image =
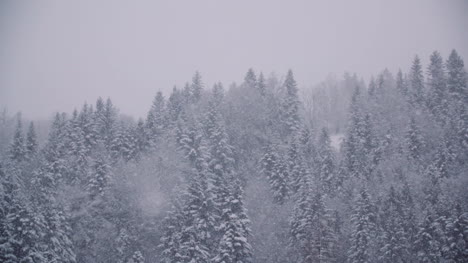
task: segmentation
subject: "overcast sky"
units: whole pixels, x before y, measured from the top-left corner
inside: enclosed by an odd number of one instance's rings
[[[366,78],[387,67],[392,71],[409,68],[413,56],[418,53],[426,64],[428,54],[437,48],[446,58],[452,48],[457,49],[468,65],[468,1],[461,0],[443,1],[422,0],[360,1],[290,1],[255,0],[245,1],[202,0],[198,1],[0,1],[0,107],[7,107],[11,113],[21,110],[26,118],[49,118],[54,111],[71,111],[85,101],[92,102],[99,96],[110,97],[123,113],[144,117],[156,92],[161,89],[167,95],[174,85],[181,87],[198,69],[209,87],[216,81],[222,81],[226,86],[233,81],[241,81],[248,68],[253,67],[256,71],[284,73],[288,68],[292,68],[301,87],[310,86],[325,79],[329,73],[354,72]]]

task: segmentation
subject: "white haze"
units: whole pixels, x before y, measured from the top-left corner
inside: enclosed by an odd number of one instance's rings
[[[26,118],[49,118],[54,111],[70,111],[85,101],[93,103],[98,96],[111,97],[122,112],[137,117],[144,116],[156,91],[161,90],[166,94],[175,85],[182,86],[196,70],[200,71],[208,87],[218,80],[226,85],[242,78],[249,67],[268,73],[274,71],[282,75],[291,67],[301,87],[308,87],[326,78],[329,73],[341,74],[348,70],[366,78],[387,67],[394,73],[399,67],[408,70],[413,55],[418,54],[425,60],[433,50],[439,50],[445,58],[453,47],[464,57],[468,57],[468,35],[465,31],[468,27],[468,1],[373,1],[213,1],[1,1],[0,6],[0,106],[12,112],[21,111]]]

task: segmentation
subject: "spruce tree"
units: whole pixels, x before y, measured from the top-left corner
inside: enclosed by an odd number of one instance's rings
[[[406,135],[406,142],[408,149],[409,155],[414,161],[419,162],[421,161],[422,155],[424,152],[424,144],[423,137],[419,128],[414,118],[410,118],[409,128]]]
[[[314,191],[309,180],[304,180],[304,187],[301,188],[299,197],[296,201],[293,214],[290,221],[291,236],[290,245],[298,251],[299,255],[299,262],[309,263],[316,262],[334,262],[335,259],[336,235],[333,228],[332,212],[324,205],[323,196],[319,191]]]
[[[404,226],[404,220],[403,207],[397,194],[393,187],[391,187],[388,196],[383,204],[380,219],[382,231],[381,240],[381,247],[379,251],[379,260],[382,262],[406,262],[410,255],[409,254],[410,244]]]
[[[289,70],[287,74],[283,85],[285,89],[286,93],[282,103],[282,120],[284,128],[284,134],[287,136],[298,131],[300,127],[300,123],[299,106],[300,104],[298,96],[298,91],[297,84],[294,78],[292,70]]]
[[[424,106],[425,97],[424,80],[421,63],[419,57],[415,55],[411,69],[410,80],[410,91],[409,93],[410,97],[410,101],[414,107],[418,107],[419,108]]]
[[[468,257],[468,213],[463,211],[460,204],[456,204],[453,214],[449,217],[446,223],[446,231],[447,243],[442,249],[445,258],[451,262],[465,262]]]
[[[428,94],[427,98],[426,103],[430,111],[437,120],[443,123],[445,123],[447,117],[448,103],[448,94],[446,84],[445,68],[444,65],[443,60],[439,52],[434,51],[430,57],[430,63],[428,67],[428,76],[427,80],[428,88]]]
[[[26,151],[23,132],[22,126],[22,122],[19,114],[18,116],[16,128],[14,134],[13,140],[10,146],[9,153],[10,159],[15,162],[19,162],[23,160],[24,160],[26,152]]]
[[[319,139],[318,146],[318,150],[317,163],[316,167],[318,170],[318,177],[319,181],[322,186],[324,193],[329,194],[334,191],[337,185],[335,156],[331,147],[330,137],[326,128],[323,128]]]
[[[202,79],[201,74],[197,71],[196,71],[192,79],[192,83],[190,87],[191,94],[191,98],[194,103],[195,101],[195,103],[199,101],[201,97],[204,85],[202,81]]]
[[[375,262],[376,258],[374,245],[376,240],[377,234],[376,222],[377,218],[376,214],[376,210],[372,202],[369,194],[366,188],[363,187],[356,198],[351,219],[353,228],[351,238],[351,246],[348,252],[348,262],[353,263],[366,263]]]
[[[257,87],[257,78],[255,74],[255,73],[252,68],[249,68],[245,76],[244,81],[245,84],[247,88],[254,89],[258,88]]]
[[[266,94],[266,85],[264,76],[262,72],[260,72],[258,79],[257,87],[259,91],[261,96],[265,96]]]
[[[396,86],[398,91],[404,96],[407,96],[408,94],[408,87],[405,79],[401,70],[400,68],[397,74]]]
[[[271,189],[273,193],[273,200],[275,203],[282,204],[287,200],[289,193],[289,185],[287,180],[288,176],[288,170],[285,164],[283,159],[278,155],[275,149],[272,145],[267,145],[264,151],[265,153],[261,159],[262,171],[268,179]]]
[[[147,127],[148,137],[149,141],[154,145],[161,136],[168,125],[167,119],[167,115],[164,96],[163,97],[162,92],[158,92],[154,99],[150,110],[148,114],[146,123]]]
[[[26,137],[26,143],[25,145],[26,155],[30,157],[37,153],[38,148],[37,137],[34,127],[34,123],[32,122],[31,122],[30,123]]]

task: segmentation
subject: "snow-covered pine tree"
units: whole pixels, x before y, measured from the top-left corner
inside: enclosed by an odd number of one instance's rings
[[[108,188],[110,183],[111,177],[111,172],[108,158],[105,153],[103,149],[96,149],[100,152],[94,157],[94,161],[92,166],[87,177],[87,183],[86,188],[88,192],[90,198],[93,200],[100,196],[103,196],[105,192]]]
[[[175,123],[179,117],[180,114],[183,109],[184,105],[184,101],[182,91],[178,90],[177,87],[174,87],[170,96],[169,97],[167,104],[167,112],[169,120],[173,123]]]
[[[170,210],[164,219],[162,223],[162,232],[161,243],[158,247],[161,251],[161,262],[166,263],[176,263],[183,262],[183,256],[181,248],[181,241],[182,230],[186,221],[186,214],[184,214],[182,200],[178,199],[174,201]]]
[[[251,68],[249,68],[244,78],[244,83],[248,88],[252,89],[256,89],[257,87],[257,78],[255,73],[253,69]]]
[[[151,144],[154,145],[156,144],[158,139],[161,136],[168,125],[168,123],[165,98],[159,90],[156,95],[154,99],[150,110],[149,111],[147,116],[146,127],[148,135],[148,139]]]
[[[415,56],[411,69],[410,78],[410,90],[409,88],[410,101],[413,106],[419,108],[425,106],[425,97],[424,78],[422,70],[421,62],[418,56]]]
[[[429,210],[418,227],[418,231],[414,245],[417,252],[417,258],[418,262],[427,263],[434,263],[442,261],[442,256],[441,251],[442,245],[440,241],[440,230],[436,221],[435,216],[432,211],[431,213]]]
[[[424,140],[420,130],[416,122],[415,118],[411,117],[409,125],[409,128],[406,133],[406,144],[408,149],[409,157],[410,157],[417,163],[421,162],[422,160],[422,156],[424,152]]]
[[[282,204],[286,201],[289,195],[289,185],[287,180],[288,176],[288,170],[283,159],[278,155],[277,150],[273,147],[274,146],[270,144],[265,147],[264,151],[265,153],[260,161],[262,166],[262,172],[268,179],[273,195],[273,200],[275,203]]]
[[[445,69],[443,59],[438,51],[434,51],[430,57],[430,63],[427,70],[428,74],[427,81],[428,90],[428,94],[426,100],[427,107],[428,107],[430,112],[437,120],[443,124],[447,122],[448,108],[448,95],[446,82]]]
[[[180,252],[183,258],[182,262],[209,262],[216,245],[216,218],[217,214],[215,210],[215,205],[212,192],[209,188],[208,179],[206,174],[206,170],[193,174],[188,186],[185,198],[184,208],[185,221],[180,234]]]
[[[283,127],[283,132],[286,137],[298,131],[300,127],[300,121],[299,108],[300,102],[298,96],[298,91],[297,84],[294,78],[292,70],[289,70],[287,74],[283,85],[286,92],[283,99],[281,112]]]
[[[318,169],[317,173],[319,181],[322,187],[323,191],[326,195],[330,195],[337,187],[336,169],[336,163],[334,153],[331,147],[331,143],[328,131],[329,130],[323,127],[318,143],[318,150],[317,163],[314,167]]]
[[[323,196],[318,189],[311,186],[310,176],[304,182],[304,187],[301,187],[300,192],[295,204],[293,214],[290,220],[291,237],[290,242],[290,246],[299,252],[299,262],[303,263],[322,262],[334,262],[336,256],[335,251],[337,241],[333,226],[333,220],[331,211],[324,205]]]
[[[447,241],[445,245],[442,249],[445,258],[451,262],[455,262],[459,263],[464,262],[468,259],[468,213],[463,211],[461,205],[457,203],[454,210],[452,214],[448,219],[446,223],[446,235]]]
[[[218,263],[247,263],[252,262],[252,249],[248,241],[248,237],[250,234],[250,230],[248,226],[250,223],[245,212],[242,199],[242,191],[239,184],[237,183],[232,195],[227,197],[226,203],[231,204],[223,209],[221,216],[221,224],[220,228],[222,231],[222,235],[216,255],[213,259],[213,262]]]
[[[202,79],[201,74],[197,71],[196,71],[192,79],[192,83],[190,86],[190,90],[191,100],[196,103],[197,102],[201,99],[203,89],[204,85],[202,81]]]
[[[405,231],[404,224],[405,217],[402,204],[400,203],[400,199],[392,185],[386,199],[384,200],[379,222],[382,233],[380,236],[380,240],[381,246],[379,250],[379,261],[391,263],[396,262],[402,263],[407,261],[410,255],[409,252],[410,247],[409,240]]]
[[[377,220],[376,209],[372,202],[371,198],[366,187],[363,187],[356,198],[351,219],[352,223],[351,246],[348,252],[348,263],[366,263],[375,262],[376,258],[376,250],[375,246],[377,234],[377,229],[376,224]]]
[[[261,95],[261,96],[265,96],[266,94],[266,85],[264,76],[262,72],[260,72],[258,79],[257,87]]]
[[[408,94],[408,87],[407,82],[400,68],[397,74],[396,85],[397,89],[403,96],[407,96]]]
[[[468,154],[468,132],[468,75],[465,69],[463,60],[454,49],[448,58],[446,65],[448,75],[447,84],[450,100],[450,106],[449,113],[451,117],[451,125],[456,131],[458,138],[455,140],[456,144],[462,144],[464,151],[463,151],[465,158]]]
[[[9,153],[10,159],[14,162],[21,162],[25,157],[26,151],[24,138],[22,126],[22,123],[20,115],[18,113],[17,119],[17,123],[14,134],[13,141],[10,146]]]
[[[37,137],[34,126],[34,123],[32,122],[31,121],[26,135],[26,140],[25,147],[26,157],[27,155],[29,159],[30,158],[36,154],[38,150],[38,146]]]

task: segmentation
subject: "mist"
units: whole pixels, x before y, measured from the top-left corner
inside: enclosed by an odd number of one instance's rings
[[[307,88],[320,82],[330,74],[340,76],[345,72],[356,73],[367,81],[371,75],[386,68],[394,72],[409,69],[411,57],[417,54],[426,59],[432,51],[437,50],[446,56],[455,48],[463,58],[468,56],[468,36],[464,31],[468,26],[468,3],[463,1],[307,1],[261,1],[140,1],[136,3],[125,1],[43,1],[39,2],[3,1],[0,5],[0,105],[13,113],[21,110],[26,118],[52,118],[52,112],[65,111],[80,107],[84,101],[92,103],[99,97],[110,97],[120,106],[121,112],[137,118],[144,117],[157,90],[167,95],[175,85],[180,88],[199,70],[207,87],[219,81],[227,86],[243,77],[249,67],[262,72],[267,76],[273,72],[282,77],[288,69],[293,69],[300,88]]]

